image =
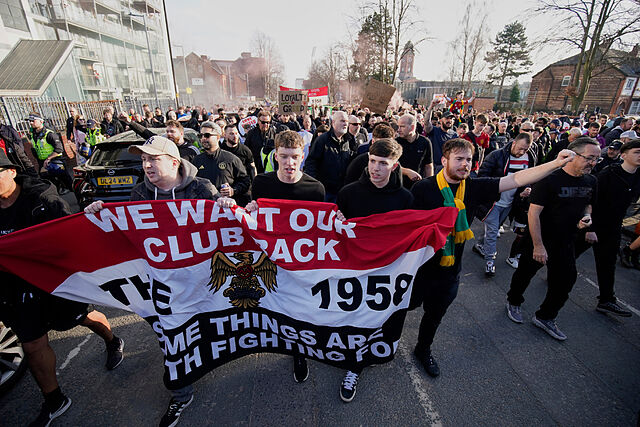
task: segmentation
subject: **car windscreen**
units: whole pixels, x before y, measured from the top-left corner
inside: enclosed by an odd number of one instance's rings
[[[88,163],[91,166],[124,166],[138,163],[141,163],[140,155],[132,154],[127,151],[129,144],[106,143],[102,143],[94,146],[94,151]]]

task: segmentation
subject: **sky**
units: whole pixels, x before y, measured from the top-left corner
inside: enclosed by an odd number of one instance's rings
[[[182,56],[182,47],[187,55],[191,52],[207,55],[212,58],[233,60],[239,57],[241,52],[251,51],[251,40],[254,33],[259,30],[272,38],[282,57],[285,67],[285,85],[293,86],[296,79],[306,78],[314,50],[316,60],[331,44],[354,39],[359,29],[355,19],[360,15],[358,6],[362,1],[350,0],[292,1],[277,0],[263,1],[247,0],[243,1],[191,0],[165,0],[170,33],[174,56]],[[414,66],[414,76],[423,80],[441,80],[446,78],[451,55],[450,44],[456,38],[458,23],[468,2],[461,0],[449,0],[445,2],[432,0],[414,0],[420,10],[419,19],[423,21],[422,27],[429,39],[418,46]],[[529,11],[536,4],[535,0],[487,0],[482,2],[487,13],[488,38],[492,39],[507,24],[517,20],[525,25],[530,43],[543,35],[549,23],[548,17],[534,17]],[[532,51],[533,66],[530,73],[519,78],[520,82],[530,81],[532,75],[543,69],[548,65],[573,53],[557,47],[548,46],[543,50]]]

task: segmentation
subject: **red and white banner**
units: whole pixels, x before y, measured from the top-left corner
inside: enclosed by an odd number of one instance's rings
[[[307,95],[309,99],[309,105],[324,105],[329,103],[329,98],[328,85],[323,87],[310,89],[307,90]],[[296,91],[302,89],[297,89],[280,86],[280,91]]]
[[[261,199],[258,210],[249,215],[241,208],[221,208],[211,201],[199,200],[157,201],[108,204],[96,215],[76,214],[0,237],[0,268],[19,276],[39,288],[64,298],[135,311],[152,325],[165,355],[165,381],[171,389],[192,383],[212,369],[238,357],[257,352],[300,353],[315,360],[346,368],[390,361],[399,341],[416,270],[443,245],[457,215],[456,208],[442,208],[431,211],[399,211],[343,222],[336,219],[335,204]]]

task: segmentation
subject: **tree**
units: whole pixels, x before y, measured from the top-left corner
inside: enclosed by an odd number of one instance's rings
[[[513,86],[510,94],[509,101],[514,103],[519,102],[520,102],[520,92],[518,82],[516,81]],[[500,96],[500,91],[499,93],[499,98]]]
[[[458,35],[456,39],[451,43],[452,57],[452,61],[450,67],[450,79],[454,82],[459,82],[462,90],[467,90],[471,87],[471,82],[479,77],[485,69],[485,62],[481,61],[482,55],[486,47],[488,29],[486,25],[487,17],[487,9],[483,3],[479,5],[474,2],[468,3],[464,14],[456,28]]]
[[[273,100],[277,98],[279,87],[283,82],[284,66],[282,59],[273,39],[260,31],[255,31],[251,42],[253,54],[257,57],[265,59],[265,66],[262,71],[262,75],[265,91],[265,97]]]
[[[308,72],[309,87],[307,89],[324,86],[328,86],[330,95],[335,100],[335,96],[339,87],[340,80],[347,78],[348,69],[345,55],[340,46],[334,45],[327,49],[321,59],[312,63]]]
[[[532,64],[529,54],[529,49],[524,26],[517,21],[505,26],[503,30],[496,35],[495,41],[491,42],[493,49],[485,55],[485,60],[490,64],[489,69],[493,72],[488,75],[488,79],[493,83],[499,81],[498,101],[499,103],[505,79],[510,78],[516,78],[531,71],[528,69]]]
[[[414,0],[378,0],[366,3],[362,10],[368,13],[361,18],[361,30],[358,35],[360,50],[354,53],[354,64],[364,65],[358,71],[368,72],[367,77],[372,77],[392,85],[397,78],[397,71],[405,51],[404,46],[411,39],[414,47],[426,40],[426,32],[422,27],[422,21],[415,18],[422,15]],[[374,60],[375,72],[364,64]]]
[[[578,112],[594,76],[603,73],[627,60],[626,56],[614,48],[626,48],[630,42],[637,42],[637,36],[640,32],[640,2],[636,0],[540,0],[536,12],[549,16],[557,16],[558,22],[550,28],[557,29],[551,31],[544,42],[560,42],[578,50],[577,64],[572,76],[571,83],[566,90],[566,95],[571,99],[571,111]]]

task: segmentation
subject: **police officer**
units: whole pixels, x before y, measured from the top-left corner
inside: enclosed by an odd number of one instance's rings
[[[72,181],[70,175],[67,173],[65,164],[62,157],[63,149],[63,145],[58,134],[50,129],[44,126],[44,120],[40,114],[33,112],[27,118],[31,127],[28,137],[32,145],[32,150],[38,162],[41,178],[50,179],[55,182],[59,179],[66,190],[72,191]]]

